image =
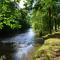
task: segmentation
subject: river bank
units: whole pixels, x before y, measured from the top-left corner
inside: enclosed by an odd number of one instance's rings
[[[60,60],[59,57],[60,59],[60,33],[58,32],[55,33],[51,35],[44,36],[45,39],[47,39],[43,42],[45,43],[41,45],[36,51],[34,55],[33,60]]]

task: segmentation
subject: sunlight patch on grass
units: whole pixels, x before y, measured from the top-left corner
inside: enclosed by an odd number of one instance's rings
[[[46,40],[44,44],[45,45],[50,45],[55,46],[56,45],[60,46],[60,39],[56,38],[50,38]]]

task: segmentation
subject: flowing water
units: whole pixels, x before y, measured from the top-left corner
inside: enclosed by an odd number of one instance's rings
[[[31,55],[32,54],[34,50],[34,45],[33,47],[34,41],[34,35],[35,35],[32,29],[30,29],[26,32],[21,34],[17,34],[16,36],[8,38],[2,39],[0,39],[0,58],[3,58],[5,60],[32,60]]]

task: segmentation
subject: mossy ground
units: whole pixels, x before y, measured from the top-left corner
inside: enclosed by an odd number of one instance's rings
[[[60,32],[59,34],[57,33],[55,34],[53,34],[51,38],[50,36],[49,38],[45,40],[44,44],[38,49],[37,50],[35,53],[34,58],[33,56],[33,60],[60,60]]]

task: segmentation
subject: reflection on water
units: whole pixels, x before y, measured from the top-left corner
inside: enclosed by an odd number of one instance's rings
[[[32,53],[34,49],[32,48],[34,48],[32,44],[33,44],[34,36],[35,35],[33,31],[31,30],[33,29],[29,29],[26,33],[16,35],[16,36],[8,38],[2,39],[0,42],[0,57],[4,55],[6,58],[5,60],[32,60],[28,58],[30,57],[31,58],[30,54]]]

